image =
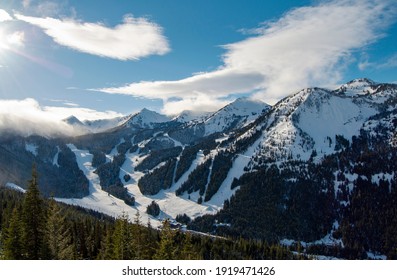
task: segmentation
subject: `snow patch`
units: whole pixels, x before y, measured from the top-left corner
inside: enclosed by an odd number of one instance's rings
[[[30,152],[31,153],[35,156],[39,155],[38,154],[38,146],[34,144],[30,143],[26,143],[25,146],[26,151]]]
[[[58,163],[58,159],[60,150],[59,146],[57,146],[57,152],[54,157],[53,160],[52,164],[55,166],[60,167]]]
[[[19,186],[13,183],[7,182],[9,183],[6,183],[5,187],[9,188],[10,189],[15,190],[22,193],[26,193],[26,190]]]

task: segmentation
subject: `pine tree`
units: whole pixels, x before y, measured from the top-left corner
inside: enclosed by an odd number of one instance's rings
[[[181,253],[181,259],[186,260],[196,260],[200,259],[199,256],[199,255],[195,250],[192,241],[192,236],[190,233],[186,233],[185,235],[184,233],[184,242],[183,247]]]
[[[49,207],[46,228],[46,240],[47,240],[51,258],[55,259],[64,260],[73,259],[74,252],[72,241],[72,236],[69,228],[67,222],[66,224],[65,218],[61,213],[61,209],[52,198],[49,203]]]
[[[128,260],[133,259],[134,255],[132,248],[132,232],[130,227],[129,218],[127,214],[123,213],[116,221],[115,229],[113,238],[114,244],[114,249],[115,259],[120,260]]]
[[[19,260],[23,258],[22,243],[22,229],[20,215],[17,209],[18,208],[14,208],[8,229],[6,230],[6,234],[4,244],[4,258],[11,260]]]
[[[22,210],[22,222],[23,234],[22,238],[24,246],[24,257],[27,259],[31,259],[35,260],[43,258],[42,254],[44,245],[45,219],[45,214],[43,205],[43,201],[40,195],[38,187],[38,179],[36,169],[33,165],[32,178],[29,182],[28,188],[26,192]]]
[[[158,238],[157,231],[155,231],[152,227],[150,220],[150,218],[148,218],[147,227],[143,227],[143,235],[142,246],[141,259],[148,260],[152,259],[156,251],[156,249],[158,245]]]
[[[144,239],[144,231],[140,218],[140,213],[138,210],[135,216],[133,225],[131,226],[133,238],[132,243],[135,253],[135,259],[142,259],[142,256],[144,244],[143,245]]]
[[[176,252],[174,244],[174,241],[175,233],[171,228],[169,220],[168,219],[163,222],[163,227],[161,233],[159,248],[154,256],[154,259],[161,260],[171,260],[175,259]]]
[[[117,258],[115,258],[114,245],[113,239],[114,233],[112,229],[113,228],[108,227],[106,231],[106,236],[104,240],[102,242],[101,250],[101,254],[100,258],[106,260],[113,260]]]

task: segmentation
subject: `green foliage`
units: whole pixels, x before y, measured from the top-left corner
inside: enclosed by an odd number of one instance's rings
[[[41,259],[47,257],[43,255],[43,250],[45,245],[44,241],[45,229],[45,214],[44,210],[43,199],[41,198],[38,186],[38,179],[35,167],[33,167],[32,175],[32,179],[29,181],[29,185],[25,195],[25,197],[22,208],[22,213],[21,222],[23,230],[22,233],[22,237],[24,254],[24,258],[29,259]]]
[[[176,159],[169,159],[165,164],[142,177],[138,182],[138,186],[142,194],[149,195],[154,195],[158,193],[162,189],[167,189],[172,186],[175,167],[176,165]]]
[[[161,231],[159,248],[154,256],[154,259],[161,260],[171,260],[176,259],[176,253],[177,255],[175,241],[176,232],[171,229],[170,223],[168,219],[163,222]]]
[[[106,163],[106,156],[104,152],[96,150],[92,151],[91,150],[91,154],[93,155],[92,163],[92,166],[96,168],[100,166],[101,165]]]
[[[204,194],[208,181],[208,177],[209,177],[212,160],[208,160],[198,166],[197,167],[194,171],[189,174],[187,181],[182,184],[181,187],[176,190],[176,195],[181,195],[186,191],[190,194],[193,192],[199,191],[199,194],[202,195]]]
[[[232,155],[224,152],[220,152],[214,159],[210,179],[205,196],[204,201],[209,201],[212,197],[219,189],[221,185],[226,178],[230,169],[231,168],[233,163],[232,159]]]
[[[178,162],[178,164],[175,176],[175,182],[177,182],[182,176],[190,167],[197,156],[197,153],[201,150],[203,151],[204,155],[208,154],[210,150],[216,148],[218,144],[217,144],[213,138],[213,137],[207,138],[209,139],[204,138],[200,143],[190,146],[185,147],[182,153]]]
[[[152,201],[150,205],[147,206],[147,211],[146,209],[147,214],[151,215],[152,216],[157,217],[160,213],[160,208],[158,204],[154,201]]]
[[[178,222],[183,224],[187,224],[191,222],[191,218],[184,213],[182,216],[182,214],[178,214],[175,219]]]
[[[70,225],[66,221],[65,217],[62,213],[61,209],[57,203],[52,199],[50,199],[48,207],[48,212],[46,224],[46,229],[45,238],[48,245],[49,253],[51,259],[66,260],[73,259],[74,255],[74,249],[72,241],[72,237],[70,229]]]
[[[140,171],[150,170],[154,168],[162,162],[175,158],[181,153],[182,149],[181,147],[172,147],[174,148],[165,149],[151,152],[140,164],[135,167],[135,170]]]
[[[180,157],[177,168],[175,176],[175,181],[177,182],[182,176],[190,167],[192,163],[196,157],[199,150],[200,149],[198,145],[194,146],[189,146],[184,148]]]
[[[189,225],[192,229],[221,235],[242,236],[246,238],[263,238],[271,243],[284,238],[310,241],[320,239],[330,230],[335,217],[333,189],[328,189],[328,184],[323,180],[327,178],[326,173],[314,180],[305,179],[307,175],[295,167],[296,172],[282,171],[275,165],[269,168],[243,175],[239,180],[241,187],[220,212],[214,216],[209,215],[198,218]],[[216,219],[219,223],[230,224],[232,226],[216,226]],[[294,176],[296,181],[287,180]]]
[[[43,200],[43,210],[47,213],[44,217],[45,237],[48,248],[46,257],[53,259],[195,259],[269,259],[273,258],[290,259],[294,256],[285,248],[256,241],[240,240],[201,236],[196,234],[184,233],[170,228],[169,221],[161,231],[154,230],[151,226],[149,219],[147,226],[142,225],[139,214],[136,215],[132,224],[127,215],[122,215],[115,221],[111,218],[99,213],[76,207],[60,204],[52,200],[48,201]],[[13,232],[16,237],[13,241],[21,240],[18,236],[25,234],[22,224],[21,208],[24,202],[22,195],[0,187],[0,197],[9,199],[0,201],[2,217],[2,225],[3,232]],[[23,242],[11,243],[10,241],[6,258],[13,259],[25,258],[24,247],[19,247]],[[9,239],[3,234],[1,244],[7,243]],[[56,244],[56,240],[60,240],[60,244]],[[20,225],[16,221],[20,220]]]
[[[119,175],[121,166],[125,163],[126,157],[124,153],[115,155],[111,162],[108,162],[99,166],[95,171],[98,175],[100,179],[100,184],[103,190],[114,196],[123,200],[128,205],[133,206],[135,203],[135,198],[131,195],[130,195],[128,191],[124,186],[120,179]],[[126,147],[120,149],[120,151],[125,152],[129,148],[128,144]]]
[[[22,239],[22,222],[17,208],[14,208],[8,228],[5,233],[4,240],[4,258],[11,260],[18,260],[23,259],[24,255]]]
[[[135,254],[132,244],[133,238],[131,229],[131,225],[129,221],[129,218],[127,214],[124,213],[116,220],[115,229],[113,233],[113,245],[114,259],[121,260],[126,260],[133,259]]]

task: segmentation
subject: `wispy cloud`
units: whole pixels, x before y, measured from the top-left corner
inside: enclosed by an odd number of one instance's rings
[[[76,14],[74,7],[70,6],[69,1],[67,0],[58,0],[54,1],[50,0],[23,0],[21,7],[25,14],[26,13],[33,14],[41,17],[56,16],[67,14],[74,15]]]
[[[43,107],[35,100],[30,98],[23,100],[0,100],[0,133],[4,133],[5,131],[17,133],[23,136],[27,136],[35,134],[49,137],[59,135],[75,135],[83,133],[70,126],[61,120],[73,115],[82,120],[106,119],[120,116],[120,114],[111,111],[105,112],[99,112],[91,109],[85,108],[53,107]]]
[[[384,69],[392,68],[396,68],[397,66],[397,54],[394,54],[394,55],[388,58],[385,62],[378,65],[377,64],[377,68]]]
[[[385,69],[396,68],[397,66],[397,53],[381,61],[375,62],[371,62],[368,55],[364,55],[358,65],[358,68],[362,71],[366,70],[367,69]]]
[[[136,60],[151,55],[162,55],[166,53],[170,50],[168,42],[161,27],[145,18],[136,18],[130,15],[125,16],[122,23],[114,27],[110,27],[106,26],[102,23],[96,23],[84,22],[73,19],[58,19],[50,17],[44,17],[46,18],[26,16],[17,13],[15,17],[20,20],[42,28],[45,33],[52,38],[56,43],[84,53],[121,60]]]
[[[281,98],[303,88],[310,86],[323,86],[340,83],[345,67],[352,62],[351,56],[357,51],[375,42],[382,37],[385,29],[393,21],[396,14],[396,5],[390,0],[336,0],[321,2],[317,5],[297,8],[290,11],[278,20],[264,23],[259,27],[246,33],[252,35],[244,40],[223,46],[226,50],[222,60],[222,64],[216,71],[198,74],[182,80],[170,81],[136,82],[125,86],[112,88],[102,88],[97,90],[113,94],[125,94],[150,98],[163,98],[166,107],[175,105],[175,102],[169,102],[170,98],[178,97],[186,101],[196,99],[200,96],[205,95],[215,101],[235,93],[249,93],[269,103],[274,103]]]

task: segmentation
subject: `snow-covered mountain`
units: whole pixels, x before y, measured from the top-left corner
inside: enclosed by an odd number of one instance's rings
[[[335,135],[341,136],[348,140],[359,134],[365,122],[374,115],[390,110],[395,109],[396,91],[396,85],[378,84],[367,79],[357,79],[346,84],[335,90],[316,88],[305,89],[282,100],[276,104],[265,118],[248,131],[241,138],[247,137],[257,131],[263,131],[252,158],[251,166],[258,166],[261,162],[280,161],[291,159],[308,160],[314,153],[318,159],[335,152]]]
[[[332,207],[351,205],[346,192],[355,190],[357,178],[366,178],[370,182],[378,183],[384,180],[394,184],[397,174],[391,161],[397,153],[397,85],[377,83],[367,79],[356,79],[333,90],[318,88],[304,89],[281,100],[273,106],[250,99],[238,99],[214,113],[207,115],[184,112],[173,119],[146,109],[125,118],[87,123],[72,117],[64,121],[73,126],[90,127],[93,132],[102,131],[102,134],[92,134],[71,139],[20,139],[16,142],[9,139],[0,141],[0,169],[13,174],[4,177],[11,183],[19,184],[25,180],[16,180],[18,174],[13,172],[33,159],[40,163],[42,170],[48,167],[52,174],[57,174],[59,168],[80,169],[89,182],[89,195],[79,199],[62,198],[64,202],[76,204],[117,216],[122,210],[133,216],[135,212],[145,213],[148,205],[154,200],[160,205],[161,213],[153,222],[163,218],[174,218],[181,213],[196,218],[208,214],[217,214],[216,219],[232,226],[230,230],[245,231],[261,223],[261,207],[267,203],[278,203],[273,210],[286,219],[292,215],[296,219],[317,214],[312,208],[301,214],[299,206],[315,205],[319,201],[328,201]],[[315,238],[327,231],[336,231],[342,220],[331,211],[321,230],[312,235],[307,232],[306,238]],[[315,181],[318,187],[302,189],[313,191],[305,194],[307,204],[298,206],[283,216],[300,197],[294,190]],[[241,205],[249,209],[255,209],[259,220],[250,224],[244,224],[245,219],[252,221]],[[284,188],[280,200],[269,200],[269,191]],[[381,159],[384,163],[369,168],[364,156]],[[83,192],[75,188],[74,192],[80,194],[88,192],[81,177],[74,181],[84,186]],[[36,154],[26,150],[27,145],[34,145]],[[16,163],[2,168],[10,157]],[[293,232],[300,232],[300,228],[292,222],[296,227]],[[373,146],[377,153],[370,154]],[[291,233],[292,238],[301,238]],[[62,192],[58,190],[65,197],[71,197]],[[324,194],[335,196],[324,198]],[[285,233],[291,229],[286,226]],[[342,166],[343,161],[350,163]]]

